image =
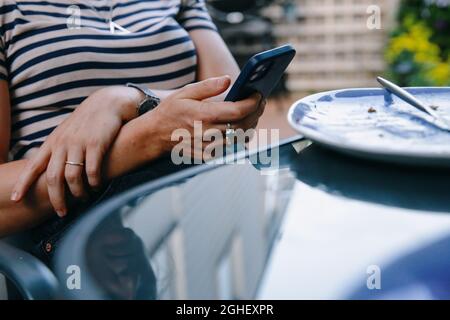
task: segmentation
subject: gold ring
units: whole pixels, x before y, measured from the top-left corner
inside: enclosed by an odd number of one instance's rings
[[[84,165],[84,163],[78,162],[66,161],[65,164],[68,165],[80,166],[83,167]]]

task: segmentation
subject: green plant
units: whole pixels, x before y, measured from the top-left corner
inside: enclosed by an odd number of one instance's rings
[[[398,19],[399,21],[397,29],[392,34],[386,52],[386,58],[388,65],[388,76],[403,86],[450,86],[450,0],[405,0],[401,2]]]

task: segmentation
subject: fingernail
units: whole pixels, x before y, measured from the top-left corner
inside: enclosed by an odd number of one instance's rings
[[[64,210],[58,209],[60,210],[56,210],[57,215],[62,218],[63,217],[64,217],[66,213],[65,212]]]
[[[19,195],[17,191],[14,191],[11,195],[11,201],[17,201],[19,199]]]

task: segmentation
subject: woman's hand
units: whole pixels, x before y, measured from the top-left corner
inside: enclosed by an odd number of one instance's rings
[[[137,115],[136,106],[142,97],[138,90],[125,87],[109,87],[97,91],[89,97],[62,123],[52,132],[37,152],[28,162],[13,189],[11,200],[20,201],[35,181],[46,171],[47,184],[50,201],[57,214],[62,217],[67,214],[67,207],[65,199],[65,185],[66,181],[72,195],[77,198],[84,198],[87,194],[85,187],[85,174],[90,187],[95,188],[99,187],[101,183],[101,174],[102,160],[124,123],[132,119]],[[66,161],[84,165],[67,164]]]
[[[208,136],[209,129],[216,129],[225,134],[228,122],[232,129],[242,129],[245,131],[252,128],[255,128],[261,115],[263,114],[266,103],[258,93],[244,100],[236,102],[227,102],[219,101],[218,97],[222,97],[229,87],[231,80],[227,75],[223,77],[212,78],[196,83],[188,85],[183,88],[176,91],[165,99],[157,108],[143,116],[142,122],[148,120],[148,123],[156,123],[156,132],[159,137],[160,144],[163,153],[170,152],[180,141],[173,141],[172,135],[176,129],[187,129],[191,137],[191,155],[196,155],[213,142],[202,139]],[[194,127],[194,121],[201,121],[202,127],[202,132],[195,132]],[[201,139],[203,143],[201,144],[202,150],[194,150],[195,141]],[[222,139],[219,143],[225,143],[226,139]],[[200,138],[198,134],[202,135]]]
[[[86,194],[84,186],[85,173],[89,184],[93,188],[100,186],[102,173],[102,161],[124,123],[136,116],[136,106],[143,97],[141,93],[135,89],[123,87],[111,87],[100,90],[89,97],[74,111],[72,115],[56,128],[39,150],[28,162],[25,169],[13,189],[11,200],[20,201],[40,175],[46,171],[47,185],[50,202],[59,216],[64,216],[67,212],[65,197],[65,181],[75,198],[83,198]],[[157,108],[130,122],[139,133],[134,141],[130,141],[129,145],[140,144],[139,157],[143,159],[136,162],[142,164],[154,159],[155,154],[146,154],[145,150],[158,150],[157,154],[163,154],[171,151],[178,142],[172,140],[172,133],[178,129],[185,129],[192,133],[192,139],[199,139],[194,134],[194,121],[202,121],[202,136],[208,129],[217,129],[225,133],[229,122],[233,129],[241,129],[245,130],[256,127],[259,118],[264,111],[265,103],[258,94],[236,103],[212,101],[227,90],[231,81],[229,77],[220,77],[185,86],[166,97]],[[85,166],[67,165],[66,161],[77,163],[85,163]],[[212,142],[205,142],[201,147],[205,147]],[[106,171],[111,171],[110,164]],[[115,163],[121,163],[118,158]]]

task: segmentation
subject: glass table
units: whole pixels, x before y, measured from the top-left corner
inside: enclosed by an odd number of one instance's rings
[[[273,148],[279,156],[276,167],[263,169],[247,160],[232,164],[195,166],[139,186],[93,209],[82,218],[65,238],[57,255],[54,269],[64,289],[64,298],[75,299],[392,299],[450,299],[450,170],[399,166],[351,158],[322,148],[298,136]]]

